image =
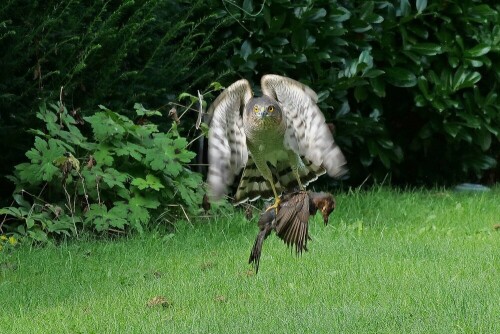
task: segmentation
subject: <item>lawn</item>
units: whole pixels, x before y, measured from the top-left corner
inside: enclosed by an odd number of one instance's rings
[[[493,226],[500,223],[500,188],[484,193],[459,193],[443,190],[401,192],[378,187],[372,191],[346,193],[337,195],[337,207],[325,228],[318,213],[311,225],[309,251],[297,258],[275,235],[270,236],[264,244],[259,274],[255,276],[247,261],[257,230],[256,221],[247,222],[241,212],[192,225],[180,223],[175,234],[155,232],[115,240],[70,242],[56,246],[36,247],[22,246],[10,254],[0,253],[0,333],[500,333],[500,231]]]

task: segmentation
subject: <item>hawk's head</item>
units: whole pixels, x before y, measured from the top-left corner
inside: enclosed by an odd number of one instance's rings
[[[263,95],[265,96],[250,99],[246,106],[246,111],[248,118],[256,122],[262,122],[265,124],[279,124],[282,119],[282,111],[278,102],[270,97]]]

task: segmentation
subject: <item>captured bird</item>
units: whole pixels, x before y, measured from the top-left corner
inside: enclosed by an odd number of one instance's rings
[[[254,97],[249,82],[243,79],[232,84],[219,95],[208,110],[208,114],[211,118],[208,137],[208,153],[209,167],[207,180],[210,198],[216,200],[226,194],[235,177],[244,168],[235,197],[237,203],[254,200],[262,196],[266,198],[274,195],[275,202],[270,208],[279,208],[280,194],[284,191],[298,186],[300,190],[326,172],[332,177],[338,178],[346,173],[344,156],[334,140],[323,115],[317,105],[318,97],[311,88],[292,79],[276,75],[264,75],[261,79],[262,97]]]
[[[283,240],[288,247],[295,247],[296,254],[298,255],[307,250],[307,243],[310,239],[308,231],[308,221],[311,215],[315,215],[318,210],[322,213],[324,224],[327,225],[329,216],[335,208],[335,200],[331,194],[321,192],[319,193],[302,191],[284,195],[279,205],[279,209],[277,213],[274,210],[266,211],[260,216],[258,223],[259,231],[250,254],[249,263],[253,263],[256,273],[258,272],[263,242],[270,234],[274,230],[279,238]]]

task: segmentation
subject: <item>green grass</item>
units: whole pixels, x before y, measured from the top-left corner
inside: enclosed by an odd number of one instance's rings
[[[480,194],[442,191],[398,192],[381,188],[367,192],[337,195],[337,209],[331,216],[329,226],[324,227],[319,216],[315,217],[311,230],[312,239],[308,252],[298,259],[273,235],[265,241],[259,274],[252,275],[247,260],[257,232],[255,221],[247,222],[240,213],[192,227],[182,224],[174,235],[155,233],[114,241],[85,241],[41,248],[22,247],[0,258],[0,333],[340,333],[500,333],[500,231],[493,230],[493,225],[500,223],[500,189]],[[168,307],[147,307],[147,302],[156,296],[163,296],[172,304]]]

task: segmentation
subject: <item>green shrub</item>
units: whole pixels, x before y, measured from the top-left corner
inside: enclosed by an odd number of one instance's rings
[[[24,135],[26,130],[43,126],[35,116],[40,101],[53,101],[62,99],[69,110],[79,110],[83,116],[92,115],[97,105],[102,104],[132,118],[136,115],[132,107],[136,101],[141,101],[146,107],[159,109],[183,91],[200,89],[222,75],[214,65],[224,58],[234,39],[221,39],[218,30],[232,19],[223,16],[220,11],[210,10],[211,2],[196,0],[165,1],[161,0],[107,1],[91,2],[50,0],[46,1],[7,1],[0,6],[0,100],[0,147],[5,163],[0,164],[0,204],[11,193],[10,182],[6,182],[4,175],[11,174],[13,166],[25,160],[24,153],[31,145],[33,137]]]
[[[321,107],[327,118],[336,124],[337,139],[347,155],[353,181],[362,181],[368,173],[381,178],[391,172],[393,181],[408,183],[445,183],[468,179],[476,180],[487,170],[493,168],[500,153],[500,105],[497,92],[500,79],[500,5],[495,1],[378,1],[266,1],[261,11],[261,2],[242,1],[242,9],[230,8],[231,13],[242,25],[234,25],[229,33],[233,36],[244,36],[241,44],[225,64],[255,82],[265,73],[277,73],[287,75],[311,85],[319,94]]]
[[[91,116],[80,119],[69,114],[66,108],[60,104],[42,105],[36,116],[45,123],[46,131],[32,130],[35,136],[34,146],[25,154],[30,161],[16,166],[14,176],[9,178],[16,184],[15,201],[17,205],[0,209],[0,215],[7,215],[1,227],[3,232],[24,235],[39,241],[45,241],[49,235],[77,235],[82,229],[99,232],[130,230],[141,232],[150,221],[161,213],[165,219],[165,212],[176,220],[187,218],[186,214],[197,212],[203,196],[202,175],[190,171],[186,166],[196,155],[187,149],[187,140],[179,135],[175,121],[167,133],[159,132],[157,126],[149,121],[152,117],[161,116],[160,112],[147,110],[139,104],[134,105],[137,116],[136,122],[103,106]],[[78,126],[84,121],[93,133],[93,138],[84,137]]]
[[[465,180],[476,181],[488,170],[494,167],[500,154],[500,105],[497,92],[500,79],[500,6],[497,1],[455,0],[450,1],[400,0],[380,1],[330,0],[208,1],[170,1],[150,0],[88,3],[52,0],[44,2],[10,1],[0,7],[0,83],[0,149],[6,162],[0,165],[0,175],[10,174],[14,165],[25,160],[24,153],[32,144],[33,137],[24,135],[27,128],[39,128],[41,121],[34,116],[40,101],[53,101],[61,95],[69,110],[76,110],[84,116],[92,116],[96,105],[103,104],[129,118],[135,118],[133,103],[140,100],[146,107],[160,110],[182,92],[202,90],[215,80],[227,86],[242,76],[255,83],[264,73],[275,73],[289,76],[308,84],[319,93],[320,105],[328,120],[336,124],[336,138],[348,157],[352,184],[359,184],[369,173],[376,179],[391,173],[393,182],[415,184],[449,183]],[[177,130],[185,137],[192,137],[191,122],[183,122]],[[11,193],[0,176],[0,196],[4,200]],[[163,120],[157,123],[168,128]]]

